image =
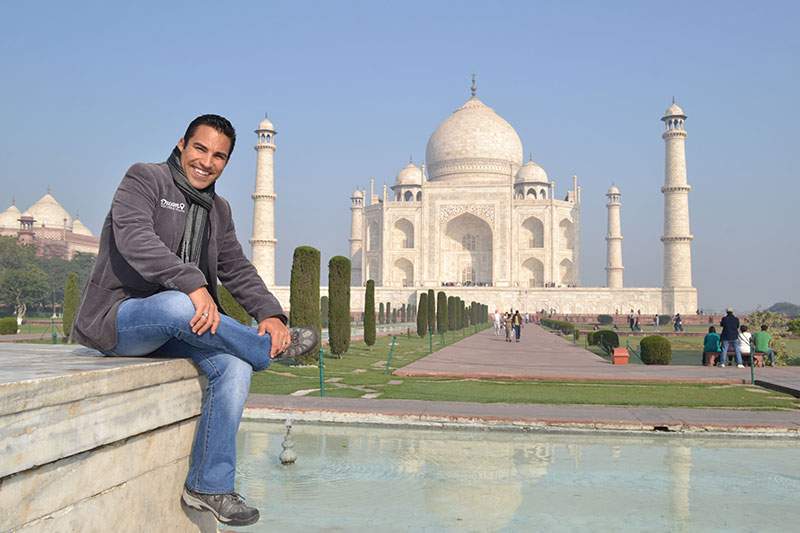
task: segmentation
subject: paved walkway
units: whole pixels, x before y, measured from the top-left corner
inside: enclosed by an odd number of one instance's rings
[[[301,421],[331,423],[352,423],[425,427],[469,427],[524,430],[543,429],[568,430],[657,431],[710,433],[769,434],[800,437],[800,411],[753,411],[726,409],[714,409],[594,406],[590,405],[488,404],[483,403],[395,400],[304,397],[252,394],[248,399],[245,411],[245,418],[280,420],[291,419]]]
[[[495,337],[492,328],[467,338],[395,371],[395,375],[413,377],[451,377],[520,380],[686,382],[692,383],[741,384],[750,382],[750,369],[671,365],[663,366],[634,364],[624,365],[613,365],[601,357],[559,336],[533,324],[527,324],[523,329],[520,343],[506,343],[503,337]],[[764,384],[779,383],[785,393],[794,390],[794,395],[800,395],[800,367],[756,368],[756,378]]]

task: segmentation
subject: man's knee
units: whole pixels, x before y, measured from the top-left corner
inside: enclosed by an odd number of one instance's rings
[[[188,322],[194,316],[195,310],[194,306],[190,298],[185,293],[174,290],[160,292],[157,296],[159,303],[159,311],[165,317],[169,319],[184,322]]]

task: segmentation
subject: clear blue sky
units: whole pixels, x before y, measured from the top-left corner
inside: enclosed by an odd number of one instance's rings
[[[612,181],[622,188],[625,280],[628,286],[657,286],[661,283],[663,148],[659,118],[674,95],[687,113],[687,142],[695,279],[703,308],[767,306],[781,299],[800,303],[797,201],[800,193],[797,140],[800,57],[800,11],[796,2],[315,2],[5,2],[0,11],[5,26],[0,34],[0,107],[5,125],[0,144],[1,209],[15,197],[23,210],[50,187],[62,204],[98,233],[117,183],[133,161],[163,161],[193,116],[210,111],[228,116],[238,129],[240,142],[217,188],[233,203],[240,240],[250,237],[255,160],[253,130],[266,110],[279,131],[276,161],[278,283],[287,283],[292,250],[301,243],[320,247],[325,263],[332,255],[348,253],[349,197],[354,187],[366,187],[371,175],[390,184],[411,153],[418,162],[435,127],[468,97],[470,73],[478,74],[479,96],[517,129],[526,148],[565,192],[574,173],[583,184],[582,284],[597,286],[605,282],[605,192]]]

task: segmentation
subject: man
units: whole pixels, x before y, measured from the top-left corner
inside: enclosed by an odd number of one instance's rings
[[[312,329],[286,327],[287,320],[277,299],[268,291],[252,264],[246,259],[237,240],[228,202],[214,192],[214,185],[227,164],[235,144],[235,130],[227,119],[216,115],[204,115],[193,120],[166,162],[157,164],[136,163],[127,172],[115,194],[101,233],[99,255],[83,296],[73,329],[77,341],[109,355],[126,356],[158,355],[189,358],[209,377],[191,455],[191,464],[182,497],[188,506],[212,512],[219,521],[229,525],[249,525],[259,520],[259,512],[233,490],[236,459],[236,437],[253,370],[264,370],[275,357],[295,357],[313,349],[319,339]],[[220,312],[217,297],[217,278],[258,323],[257,329],[246,327]]]
[[[766,324],[762,324],[760,330],[753,335],[753,341],[756,353],[764,353],[768,358],[771,366],[775,366],[775,355],[774,350],[769,346],[772,339],[770,334],[768,332],[768,327]]]
[[[737,366],[739,368],[743,368],[741,350],[739,340],[739,329],[740,323],[739,319],[735,316],[732,308],[727,308],[726,315],[721,320],[720,324],[722,328],[721,335],[722,344],[721,357],[721,367],[725,367],[727,363],[727,355],[728,347],[732,345],[734,347]]]
[[[495,336],[499,336],[501,331],[502,320],[502,316],[498,309],[497,308],[494,314],[494,332]]]
[[[513,327],[514,331],[515,338],[515,342],[520,342],[520,338],[522,323],[522,319],[520,314],[518,310],[516,310],[512,318]]]

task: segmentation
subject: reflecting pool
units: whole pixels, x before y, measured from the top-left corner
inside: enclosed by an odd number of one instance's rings
[[[572,433],[518,433],[494,431],[428,430],[296,423],[292,431],[298,463],[285,467],[278,461],[285,429],[280,423],[246,420],[239,431],[238,488],[263,514],[260,523],[240,531],[431,531],[788,531],[800,524],[800,441],[792,439],[695,437],[657,434],[651,436]]]

